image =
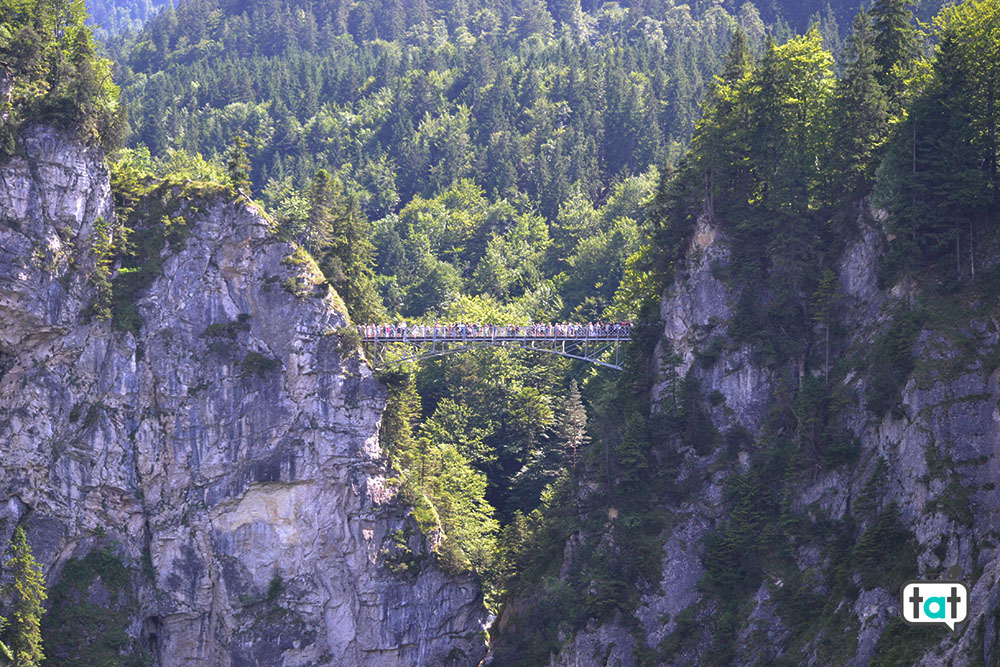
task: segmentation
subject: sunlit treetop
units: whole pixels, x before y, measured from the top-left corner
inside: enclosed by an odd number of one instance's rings
[[[52,123],[76,130],[84,140],[113,145],[119,143],[125,128],[124,114],[118,102],[119,90],[112,78],[110,61],[97,57],[90,29],[84,25],[85,13],[83,0],[0,0],[0,116],[3,120],[0,130],[0,155],[15,152],[17,131],[28,121]]]

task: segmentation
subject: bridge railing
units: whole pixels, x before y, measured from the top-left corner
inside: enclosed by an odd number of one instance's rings
[[[523,349],[563,356],[621,370],[619,361],[621,346],[631,340],[632,325],[628,323],[604,324],[547,323],[527,325],[470,325],[466,324],[410,325],[356,325],[363,344],[371,348],[373,362],[378,366],[445,355],[483,347],[519,347]]]
[[[623,323],[610,325],[556,324],[548,325],[424,325],[406,326],[384,325],[357,325],[357,330],[362,340],[373,342],[410,342],[414,343],[444,341],[454,342],[463,341],[520,341],[525,342],[535,340],[550,341],[554,340],[626,341],[631,339],[632,325]]]

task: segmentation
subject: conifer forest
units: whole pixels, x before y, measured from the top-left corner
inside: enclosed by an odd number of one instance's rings
[[[23,665],[821,665],[1000,664],[1000,58],[1000,4],[995,0],[617,0],[0,0],[0,331],[0,563],[0,664]],[[907,617],[900,591],[908,581],[963,582],[968,610],[954,630]]]

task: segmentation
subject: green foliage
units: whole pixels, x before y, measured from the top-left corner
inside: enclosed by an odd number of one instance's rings
[[[100,216],[94,223],[95,227],[91,241],[91,253],[93,257],[94,267],[91,281],[97,293],[93,307],[93,311],[97,319],[106,320],[111,318],[113,293],[112,286],[112,264],[115,250],[114,235],[110,224]]]
[[[422,456],[418,461],[419,481],[427,498],[434,504],[443,536],[438,548],[446,564],[483,573],[490,565],[493,556],[495,535],[499,525],[493,517],[493,509],[485,497],[487,482],[486,476],[472,468],[455,447],[426,443],[422,448]]]
[[[361,347],[362,341],[361,337],[355,327],[348,326],[337,329],[338,343],[338,350],[347,357]]]
[[[46,615],[43,630],[49,660],[68,667],[84,667],[89,664],[104,667],[145,667],[152,664],[152,657],[128,632],[131,621],[139,610],[133,589],[132,574],[115,553],[106,548],[98,548],[82,558],[73,558],[66,563],[59,582],[51,590],[51,612]],[[94,601],[94,591],[100,591],[107,601],[102,604]]]
[[[713,424],[710,416],[704,406],[700,384],[691,370],[687,374],[679,386],[676,397],[677,405],[676,416],[678,427],[684,442],[694,447],[697,454],[704,456],[714,451],[720,441],[720,436]]]
[[[998,75],[998,8],[991,2],[971,1],[946,9],[936,21],[937,46],[933,63],[921,63],[907,92],[911,99],[905,121],[897,125],[878,175],[877,200],[891,212],[888,227],[892,241],[881,278],[885,285],[895,279],[900,270],[913,269],[954,259],[956,280],[972,275],[978,239],[991,225],[999,191],[997,162],[1000,121],[998,92],[994,83]]]
[[[780,441],[754,463],[748,472],[737,476],[729,483],[727,493],[731,507],[728,513],[728,521],[707,536],[702,562],[707,572],[699,585],[705,589],[734,600],[756,588],[759,584],[764,568],[782,554],[785,548],[783,536],[776,520],[781,511],[781,488],[770,481],[782,479],[787,462],[788,446]]]
[[[518,513],[505,529],[500,539],[500,555],[507,560],[509,578],[504,580],[514,589],[526,581],[532,582],[532,588],[518,590],[522,595],[520,609],[511,619],[511,626],[494,644],[497,659],[504,664],[534,665],[546,660],[560,645],[560,633],[582,627],[591,609],[607,605],[587,594],[590,572],[585,569],[589,562],[601,561],[599,577],[602,581],[602,592],[623,587],[610,585],[607,552],[603,558],[592,558],[593,545],[582,544],[579,561],[574,559],[572,575],[565,579],[558,577],[567,532],[577,519],[568,506],[570,488],[564,479],[547,490],[541,507],[526,515]]]
[[[781,611],[782,616],[794,630],[799,632],[813,622],[823,613],[827,597],[821,592],[822,579],[814,569],[803,572],[796,570],[786,580],[782,580],[782,586],[774,591],[775,600]]]
[[[226,164],[227,173],[230,183],[235,190],[247,193],[251,192],[250,173],[250,162],[247,155],[248,142],[241,132],[234,136],[231,143]]]
[[[556,440],[555,450],[565,455],[569,469],[575,466],[579,451],[590,443],[590,437],[587,432],[587,415],[576,380],[571,380],[569,390],[564,400],[560,402],[555,420],[556,428],[555,436]]]
[[[801,446],[811,451],[819,451],[823,437],[823,427],[826,421],[826,389],[825,382],[820,378],[808,376],[803,380],[793,406],[793,412],[796,418],[797,428],[797,438]]]
[[[353,197],[345,194],[340,182],[323,169],[315,174],[306,194],[308,205],[306,216],[299,226],[285,221],[285,230],[312,254],[326,279],[344,301],[354,319],[360,322],[381,321],[383,311],[380,300],[374,288],[373,263],[373,250],[370,227]]]
[[[572,308],[592,300],[597,302],[592,308],[597,317],[583,317],[578,320],[599,319],[612,303],[615,293],[625,276],[627,260],[639,250],[639,231],[635,220],[625,217],[616,220],[609,229],[594,234],[581,240],[572,256],[568,258],[569,274],[562,291],[568,307]]]
[[[241,371],[241,376],[256,376],[260,378],[266,377],[271,371],[279,369],[282,365],[280,360],[254,351],[250,351],[239,364]]]
[[[281,260],[281,264],[291,268],[295,273],[281,281],[281,286],[287,292],[303,299],[309,296],[325,295],[325,291],[317,291],[317,287],[329,282],[323,279],[323,274],[316,262],[309,253],[296,243],[291,254]]]
[[[977,125],[988,89],[949,102],[966,84],[912,89],[905,82],[918,69],[902,23],[891,19],[888,1],[856,19],[838,82],[830,52],[838,38],[831,9],[806,36],[762,42],[763,24],[749,3],[737,16],[718,3],[566,6],[562,3],[468,4],[417,10],[399,5],[304,3],[243,5],[209,0],[168,9],[128,46],[122,70],[147,149],[124,153],[116,170],[116,201],[136,233],[111,234],[95,252],[98,316],[109,310],[119,327],[140,333],[135,302],[160,270],[163,254],[183,242],[186,213],[168,202],[150,178],[168,172],[259,191],[276,216],[278,235],[302,246],[286,260],[296,271],[316,264],[359,322],[420,318],[475,322],[623,319],[644,321],[619,378],[589,374],[569,362],[498,349],[414,365],[414,377],[395,377],[382,425],[382,442],[417,526],[446,568],[479,572],[494,610],[507,590],[535,589],[495,654],[502,664],[542,664],[559,646],[561,633],[631,608],[660,575],[665,514],[700,480],[676,481],[681,454],[732,456],[757,449],[749,470],[734,476],[725,500],[731,511],[706,541],[704,589],[720,599],[712,656],[732,661],[740,600],[776,571],[788,584],[774,596],[784,616],[818,626],[824,587],[846,592],[851,572],[860,569],[866,582],[900,573],[881,570],[872,553],[892,548],[909,563],[908,534],[879,496],[864,513],[870,524],[858,540],[850,521],[836,522],[792,509],[791,484],[805,469],[852,462],[857,444],[837,423],[845,398],[829,360],[838,353],[836,261],[855,202],[870,191],[887,134],[892,157],[877,178],[895,207],[911,196],[910,219],[897,216],[896,255],[919,246],[932,254],[956,239],[951,223],[908,228],[921,212],[959,205],[982,214],[982,183],[989,183],[988,125]],[[668,375],[661,410],[650,417],[650,386],[663,380],[651,351],[663,332],[653,323],[664,283],[672,277],[700,217],[731,238],[732,262],[712,269],[740,291],[733,325],[697,353],[698,365],[683,379]],[[698,378],[732,345],[747,343],[794,388],[778,392],[776,413],[758,441],[737,428],[721,438],[710,417],[727,412],[721,392],[704,398]],[[949,119],[936,169],[965,165],[946,204],[915,208],[911,199],[932,181],[903,176],[904,106],[927,91],[928,101],[908,118]],[[888,410],[905,381],[916,328],[901,315],[873,350],[868,405]],[[975,32],[957,18],[935,74],[943,80],[972,72],[961,36]],[[799,572],[791,555],[795,541],[808,536],[831,548],[829,569]],[[389,570],[408,576],[422,565],[404,532],[382,554]],[[239,364],[244,375],[266,375],[281,363],[252,352]],[[708,97],[688,155],[674,167],[658,168],[679,157],[701,96]],[[237,337],[242,323],[216,323],[203,334],[217,345]],[[820,6],[772,2],[799,24]],[[950,489],[940,509],[962,519],[957,489]],[[696,635],[693,617],[680,625],[678,643]],[[294,276],[282,284],[298,295],[309,293]],[[111,256],[121,262],[107,299]],[[345,352],[358,346],[346,329],[339,341]],[[838,616],[823,631],[838,632],[850,624]],[[717,56],[733,36],[725,62]]]
[[[802,379],[792,407],[796,425],[796,437],[799,447],[799,460],[801,464],[831,467],[853,462],[860,449],[851,432],[837,426],[836,418],[847,399],[847,392],[841,388],[833,390],[824,378],[809,375]]]
[[[947,486],[939,497],[928,503],[927,511],[941,511],[951,520],[961,526],[972,526],[974,518],[970,504],[971,493],[962,483],[957,474],[953,473]]]
[[[487,475],[490,483],[487,496],[501,518],[507,520],[517,508],[527,513],[537,505],[541,489],[551,478],[552,471],[565,467],[565,451],[557,453],[553,439],[556,413],[554,403],[562,392],[557,388],[558,374],[566,363],[551,357],[529,359],[523,352],[497,349],[478,352],[474,355],[462,355],[428,365],[417,377],[427,419],[421,432],[433,441],[451,443],[469,456],[470,462]],[[440,428],[446,424],[454,424],[455,428]]]
[[[736,17],[721,9],[675,12],[648,7],[637,30],[638,15],[623,23],[620,9],[588,9],[599,21],[585,31],[537,32],[556,8],[534,7],[531,31],[504,33],[498,28],[508,19],[518,26],[523,18],[514,8],[441,8],[447,27],[422,14],[385,6],[372,14],[368,1],[357,4],[348,19],[330,8],[293,3],[304,24],[279,11],[250,16],[245,7],[212,3],[166,10],[120,52],[139,137],[156,154],[179,158],[173,170],[214,170],[228,158],[229,183],[250,176],[276,214],[281,230],[306,245],[357,321],[383,319],[382,300],[390,315],[417,316],[439,312],[464,292],[532,301],[533,316],[630,319],[658,296],[656,279],[647,273],[655,248],[640,250],[639,233],[660,164],[686,142],[704,80],[716,65],[715,51],[739,21],[756,40],[762,31],[755,9],[749,5]],[[317,188],[379,220],[375,225],[377,279],[370,274],[370,247],[363,217],[341,204],[324,205]],[[245,135],[246,147],[227,139]],[[615,296],[623,279],[629,290]],[[287,280],[289,291],[303,291]]]
[[[497,200],[520,190],[551,220],[575,186],[592,201],[618,177],[642,172],[675,156],[687,141],[699,100],[729,34],[739,20],[757,40],[763,27],[752,4],[738,15],[719,6],[676,12],[668,5],[651,5],[641,11],[599,6],[574,9],[574,19],[549,32],[558,9],[543,3],[445,6],[426,9],[366,1],[348,7],[293,1],[286,12],[267,2],[256,7],[213,1],[167,9],[149,21],[142,33],[115,45],[138,139],[158,155],[173,147],[222,159],[232,134],[245,132],[251,147],[255,191],[290,177],[300,188],[317,169],[335,170],[372,220],[391,213],[420,195],[429,199],[470,177]]]
[[[410,574],[415,574],[419,572],[425,557],[414,552],[409,546],[410,539],[413,534],[412,527],[408,527],[395,531],[392,535],[392,545],[382,550],[382,555],[386,566],[397,575]]]
[[[167,161],[154,160],[146,147],[115,152],[110,161],[110,179],[116,214],[115,221],[98,220],[92,251],[96,267],[93,279],[98,293],[92,310],[100,318],[107,317],[109,305],[111,319],[116,329],[139,335],[142,323],[136,304],[142,294],[160,274],[166,253],[182,250],[188,238],[188,218],[199,214],[206,206],[229,189],[219,181],[192,180],[202,178],[224,178],[218,168],[205,162],[200,156],[173,156]],[[117,267],[110,283],[110,305],[106,280],[112,267]],[[185,171],[172,172],[175,167]]]
[[[781,585],[770,587],[778,611],[793,630],[784,664],[796,664],[798,646],[825,656],[854,656],[854,642],[833,639],[856,622],[849,614],[840,613],[844,598],[853,599],[858,594],[852,580],[859,575],[864,588],[882,587],[893,591],[917,572],[915,543],[912,534],[903,526],[897,505],[891,504],[875,516],[860,536],[850,518],[837,521],[795,511],[788,502],[798,485],[790,444],[779,440],[758,449],[747,472],[730,479],[728,484],[726,520],[705,538],[702,562],[707,572],[698,586],[718,599],[719,609],[715,614],[713,654],[732,655],[736,645],[732,634],[747,597],[765,580],[780,579]],[[799,570],[794,548],[809,543],[821,548],[828,559],[823,569]],[[885,463],[876,464],[875,472],[866,488],[875,489],[885,472]],[[819,632],[825,639],[814,647],[809,640]],[[680,638],[674,637],[672,651],[681,648]]]
[[[905,664],[916,664],[929,649],[938,644],[948,635],[948,630],[939,626],[935,627],[917,626],[906,624],[900,617],[892,617],[880,636],[870,663],[870,667],[888,667]]]
[[[861,576],[862,584],[865,588],[883,587],[889,590],[898,590],[907,579],[914,577],[917,573],[915,542],[913,535],[902,525],[898,507],[894,502],[889,504],[873,523],[862,533],[853,549],[853,561]]]
[[[813,322],[822,327],[824,336],[824,376],[827,383],[829,383],[830,363],[831,327],[834,323],[834,316],[839,294],[837,276],[831,269],[825,269],[820,276],[818,285],[811,298],[810,304]]]
[[[269,583],[267,592],[265,596],[265,602],[268,604],[273,605],[277,603],[278,599],[285,590],[285,584],[283,579],[280,574],[276,572]]]
[[[504,200],[490,204],[481,188],[468,180],[463,180],[433,199],[417,198],[401,210],[399,215],[386,218],[376,224],[375,241],[379,249],[376,264],[379,273],[392,277],[393,283],[404,294],[398,309],[406,316],[418,316],[442,311],[464,291],[502,301],[526,298],[544,286],[543,277],[545,254],[550,244],[546,221],[524,209],[523,202],[514,203]]]
[[[659,218],[653,236],[665,250],[659,269],[669,276],[669,263],[680,257],[695,226],[696,219],[703,215],[723,228],[733,239],[732,265],[726,269],[731,282],[740,289],[735,316],[728,333],[739,343],[752,343],[767,361],[803,353],[808,338],[810,302],[828,253],[834,250],[831,226],[824,224],[828,215],[826,185],[831,154],[834,83],[831,54],[824,50],[819,32],[814,30],[780,45],[769,39],[760,58],[752,62],[739,38],[735,39],[722,77],[717,78],[687,155],[672,180],[663,183],[651,209]]]
[[[846,663],[856,655],[860,623],[857,618],[846,606],[837,610],[827,611],[824,615],[822,625],[822,635],[816,645],[816,653],[822,664],[837,664]]]
[[[476,291],[504,301],[522,296],[541,282],[541,265],[549,244],[548,232],[544,221],[536,216],[519,216],[514,225],[503,234],[495,234],[489,239],[482,257],[479,261],[473,276]]]
[[[889,128],[888,100],[880,79],[883,72],[880,68],[879,57],[882,53],[870,16],[862,10],[855,18],[845,53],[844,75],[838,82],[835,101],[834,154],[831,186],[850,198],[867,193],[872,187],[874,180],[875,155],[886,138]]]
[[[523,611],[501,635],[495,648],[497,659],[507,664],[537,664],[558,648],[560,633],[580,628],[590,618],[604,620],[639,603],[639,588],[659,579],[662,553],[660,539],[668,519],[653,504],[668,487],[674,468],[653,457],[658,436],[643,415],[652,382],[650,371],[640,360],[648,356],[659,337],[656,324],[637,328],[624,372],[613,377],[593,377],[583,393],[592,397],[593,418],[587,421],[587,432],[593,440],[576,465],[549,485],[538,508],[529,514],[516,513],[501,541],[502,557],[514,572],[506,576],[507,587],[522,594],[517,605]],[[602,485],[590,499],[581,502],[577,474]],[[573,534],[573,555],[564,561],[566,540]]]
[[[855,510],[860,516],[871,515],[880,510],[887,488],[889,468],[884,457],[878,457],[873,470],[862,488],[855,506]]]
[[[201,337],[211,339],[224,338],[234,342],[240,332],[245,332],[250,330],[250,315],[245,313],[240,313],[235,320],[228,322],[219,322],[209,325],[201,335]]]
[[[100,41],[108,41],[120,33],[126,33],[139,30],[145,22],[161,8],[168,3],[163,0],[86,0],[86,6],[89,17],[87,23],[92,27],[95,37]]]
[[[0,4],[0,137],[0,157],[16,151],[19,131],[28,122],[47,122],[75,129],[85,141],[100,141],[106,146],[116,146],[126,130],[123,109],[118,102],[119,89],[111,79],[111,62],[97,57],[90,29],[84,25],[85,12],[82,0],[3,0]]]
[[[560,645],[558,634],[560,629],[566,630],[574,627],[582,621],[586,612],[585,598],[579,589],[568,583],[555,578],[544,580],[539,598],[529,610],[530,617],[521,619],[524,626],[523,632],[517,643],[508,643],[498,646],[496,650],[496,659],[503,664],[523,666],[545,664],[551,654],[559,649]]]
[[[717,335],[712,338],[697,350],[695,354],[696,360],[702,368],[710,368],[718,359],[724,350],[726,345],[726,341],[725,336]]]
[[[187,223],[181,212],[182,208],[191,213],[197,212],[198,206],[194,199],[205,195],[190,187],[176,188],[167,180],[150,187],[133,180],[127,168],[121,178],[113,178],[112,185],[117,200],[128,202],[119,212],[119,221],[123,214],[129,216],[117,226],[119,233],[115,241],[118,269],[112,283],[111,316],[116,329],[138,335],[142,322],[136,304],[141,295],[161,273],[165,250],[178,251],[187,238]]]
[[[148,165],[148,171],[158,178],[167,178],[177,181],[189,180],[233,185],[229,174],[219,165],[204,159],[200,153],[191,154],[181,149],[167,149],[164,155],[160,155]],[[149,153],[148,148],[140,146],[132,151],[143,153],[148,159]]]
[[[837,614],[824,600],[856,597],[855,575],[865,586],[892,587],[916,571],[915,547],[895,505],[883,507],[886,463],[877,463],[856,510],[867,528],[859,532],[851,518],[833,521],[814,508],[795,509],[795,489],[813,467],[846,465],[857,459],[859,444],[838,418],[854,398],[840,385],[845,365],[833,363],[844,341],[837,324],[840,299],[834,270],[857,213],[857,203],[890,174],[904,182],[903,162],[882,161],[884,151],[906,158],[901,113],[921,87],[915,31],[905,32],[910,20],[887,20],[889,3],[877,3],[874,20],[863,14],[855,20],[839,81],[834,77],[831,54],[823,47],[834,40],[815,30],[800,38],[770,40],[757,58],[737,32],[723,70],[711,88],[688,155],[664,175],[647,211],[653,253],[642,260],[658,281],[670,281],[700,221],[728,235],[733,259],[712,271],[740,292],[730,329],[696,354],[701,366],[709,369],[729,343],[751,343],[759,356],[794,388],[777,392],[774,413],[756,443],[739,431],[726,436],[726,455],[755,449],[749,471],[732,476],[726,498],[726,516],[705,541],[703,590],[716,597],[711,661],[734,661],[742,602],[767,579],[782,579],[783,587],[771,589],[783,616],[799,630],[792,643],[857,629],[849,614]],[[561,524],[556,511],[543,517],[573,537],[577,556],[562,564],[562,577],[540,566],[528,570],[536,583],[554,581],[591,594],[586,616],[598,618],[633,605],[629,590],[659,574],[658,526],[648,518],[685,490],[669,477],[677,445],[692,445],[698,455],[712,454],[720,440],[709,417],[694,369],[688,377],[668,379],[657,414],[650,420],[643,365],[652,366],[651,357],[638,354],[616,387],[593,380],[592,395],[611,394],[615,401],[594,400],[593,443],[585,458],[591,481],[604,480],[602,512],[569,501],[579,518]],[[880,415],[898,403],[900,390],[912,370],[912,352],[921,324],[920,315],[901,309],[870,350],[867,404]],[[544,661],[558,646],[547,610],[559,590],[547,583],[528,603],[531,619],[545,619],[546,627],[523,627],[523,619],[499,641],[496,654],[514,662]],[[561,207],[552,230],[552,265],[567,273],[566,287],[575,280],[572,247],[586,248],[601,241],[594,212],[574,197]],[[799,571],[794,549],[805,543],[819,544],[831,560],[821,569]],[[966,150],[970,115],[967,107],[952,116],[951,156]],[[960,485],[943,494],[936,507],[958,522],[967,520]],[[819,650],[838,662],[853,654],[851,642],[827,641]],[[991,201],[992,193],[971,194],[959,176],[952,191],[979,205]],[[928,177],[894,196],[932,195],[934,181]],[[988,171],[987,150],[977,157],[966,153],[964,165]],[[678,650],[698,634],[685,625],[685,639],[672,638],[665,650]],[[580,314],[587,305],[566,293]],[[908,232],[930,246],[939,241]],[[955,170],[964,162],[948,157]],[[600,534],[600,546],[587,538]],[[979,50],[990,52],[984,38]],[[654,479],[664,486],[653,492]]]
[[[493,516],[493,509],[486,500],[486,476],[475,470],[453,441],[434,439],[435,428],[432,422],[429,433],[417,436],[414,431],[420,400],[410,375],[403,374],[391,379],[389,397],[383,419],[380,440],[402,482],[402,494],[414,508],[414,517],[422,532],[430,539],[432,548],[447,568],[454,570],[471,569],[481,574],[487,573],[492,565],[498,524]],[[438,433],[447,438],[464,436],[461,431]]]
[[[907,76],[912,70],[915,62],[920,54],[920,37],[913,25],[913,16],[911,8],[916,4],[914,0],[875,0],[872,5],[871,15],[874,20],[875,37],[873,44],[877,57],[879,82],[885,87],[893,101],[898,103]]]
[[[42,604],[48,597],[41,568],[35,560],[22,527],[17,526],[9,544],[10,556],[3,566],[11,579],[1,587],[3,595],[12,601],[8,618],[9,623],[3,634],[5,650],[13,656],[13,662],[20,667],[38,667],[45,658],[42,643],[41,620],[46,611]]]
[[[622,436],[615,448],[616,460],[619,466],[619,474],[621,482],[628,484],[635,483],[645,474],[649,466],[648,457],[651,444],[647,420],[640,415],[632,413],[627,416]]]
[[[878,338],[872,347],[868,358],[869,380],[866,390],[866,405],[873,414],[880,416],[891,410],[898,419],[902,414],[900,391],[912,372],[914,363],[912,353],[922,322],[919,313],[901,307],[893,314],[890,325],[884,334]]]
[[[620,284],[614,295],[611,306],[605,310],[604,315],[610,321],[634,322],[640,319],[643,313],[657,307],[661,296],[662,276],[657,274],[654,246],[650,243],[645,243],[625,260],[624,271]]]
[[[0,658],[4,659],[8,663],[13,663],[14,658],[12,653],[8,647],[2,642],[0,642]],[[0,617],[0,633],[3,633],[7,626],[6,618]]]

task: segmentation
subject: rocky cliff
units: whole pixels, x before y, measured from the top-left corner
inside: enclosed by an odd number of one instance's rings
[[[346,322],[344,310],[307,257],[275,238],[268,220],[249,200],[190,184],[162,185],[155,194],[166,213],[133,234],[132,244],[165,224],[171,234],[152,237],[152,262],[160,268],[125,304],[137,318],[128,326],[94,317],[94,269],[102,224],[113,217],[108,175],[99,151],[86,149],[60,132],[37,128],[24,139],[25,154],[0,167],[0,538],[5,542],[19,522],[46,573],[52,609],[46,618],[47,653],[59,664],[91,663],[101,649],[161,665],[365,665],[476,664],[482,656],[485,614],[480,588],[471,576],[445,574],[418,557],[427,551],[389,483],[377,436],[385,392],[355,351],[342,344],[334,331]],[[391,567],[405,557],[424,567]]]
[[[765,439],[793,438],[770,425],[784,411],[799,410],[803,383],[823,375],[822,355],[813,348],[810,363],[767,363],[750,347],[733,343],[729,330],[740,289],[724,281],[731,250],[726,236],[707,216],[701,219],[662,302],[663,336],[657,351],[682,378],[690,371],[696,379],[720,443],[706,452],[695,443],[681,444],[679,480],[693,490],[678,502],[658,509],[671,518],[663,535],[662,579],[645,583],[640,603],[629,615],[568,635],[552,665],[721,664],[853,664],[993,665],[1000,661],[1000,551],[1000,496],[996,487],[1000,463],[1000,293],[994,283],[997,267],[981,269],[977,282],[960,288],[908,281],[882,291],[875,278],[882,245],[878,211],[865,211],[838,267],[836,308],[841,344],[834,349],[836,409],[827,406],[829,423],[820,448],[835,440],[846,442],[841,453],[801,464],[802,448],[781,451],[796,464],[770,467],[784,472],[781,478],[754,477],[756,457],[767,457]],[[908,578],[963,580],[971,590],[969,619],[953,634],[939,628],[905,626],[899,621],[899,579]],[[736,530],[780,533],[780,547],[762,557],[758,583],[746,596],[734,587],[731,600],[712,589],[705,564],[718,556],[719,535],[758,548],[768,539],[736,534]],[[877,357],[900,349],[906,370],[899,384],[899,402],[885,412],[874,407]],[[773,521],[759,517],[770,510],[744,491],[755,479],[780,490],[780,512]],[[666,379],[654,388],[653,413],[674,388]],[[980,263],[997,257],[996,247],[982,249]]]

